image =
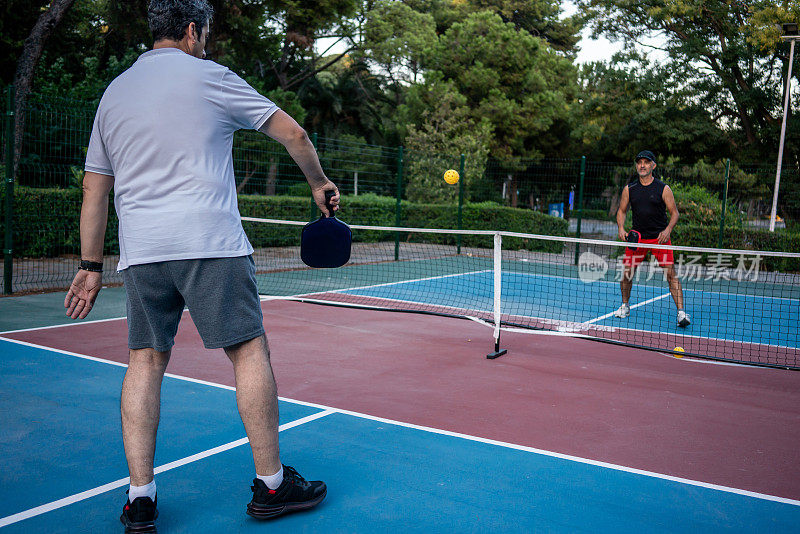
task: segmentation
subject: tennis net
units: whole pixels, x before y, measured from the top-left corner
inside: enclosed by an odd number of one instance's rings
[[[632,275],[628,315],[617,312],[622,302],[620,283],[631,260],[626,258],[626,243],[505,232],[403,228],[352,225],[353,245],[350,263],[338,269],[310,269],[301,262],[299,250],[300,231],[305,222],[243,218],[244,227],[254,247],[259,291],[263,296],[334,305],[446,315],[472,319],[493,328],[496,345],[502,330],[585,338],[672,353],[679,347],[682,355],[800,370],[800,254],[653,245]],[[657,258],[671,251],[676,281],[670,283]],[[685,328],[678,325],[677,304],[680,300],[691,321]],[[632,249],[635,264],[645,254],[645,249]]]

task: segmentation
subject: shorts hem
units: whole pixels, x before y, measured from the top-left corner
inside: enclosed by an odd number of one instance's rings
[[[133,350],[152,349],[159,352],[167,352],[171,350],[174,345],[174,340],[173,342],[165,346],[166,348],[157,347],[151,343],[133,344],[129,343],[128,346],[129,350]]]
[[[238,336],[234,338],[220,342],[209,342],[203,341],[204,347],[207,349],[215,349],[224,348],[254,339],[266,333],[263,327],[261,328],[244,335]]]

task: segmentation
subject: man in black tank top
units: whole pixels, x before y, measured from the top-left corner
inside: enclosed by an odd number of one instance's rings
[[[639,177],[624,187],[617,215],[617,220],[620,238],[624,241],[639,242],[639,246],[625,248],[624,271],[621,282],[622,304],[614,313],[615,318],[627,318],[631,312],[629,303],[634,275],[637,267],[649,252],[664,270],[671,294],[678,310],[677,323],[681,328],[690,325],[690,316],[684,311],[682,288],[674,268],[673,250],[655,249],[640,245],[655,244],[671,244],[670,235],[680,216],[670,187],[653,176],[653,171],[656,167],[655,156],[651,151],[646,150],[639,153],[636,158],[636,170]],[[632,208],[633,224],[631,232],[626,232],[624,226],[628,207]],[[670,215],[669,220],[666,214],[668,210]]]

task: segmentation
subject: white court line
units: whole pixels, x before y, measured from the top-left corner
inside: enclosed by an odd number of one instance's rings
[[[490,272],[492,272],[492,269],[484,269],[486,270],[473,271],[428,277],[416,279],[404,280],[364,286],[325,291],[323,292],[334,292],[353,291],[380,287],[413,283],[432,280],[436,280],[453,277],[461,276],[465,276]]]
[[[800,500],[797,500],[684,478],[580,457],[481,437],[388,419],[348,410],[340,409],[320,404],[283,397],[278,397],[281,401],[304,406],[317,408],[322,410],[393,425],[468,440],[570,461],[674,482],[775,502],[796,506],[800,506]],[[12,342],[99,362],[125,366],[116,362],[108,362],[101,359],[58,350],[14,340],[5,340]],[[169,375],[173,378],[225,389],[234,389],[229,386],[176,375]],[[322,417],[322,412],[315,414]]]
[[[567,326],[573,330],[547,330],[523,329],[512,327],[500,327],[503,331],[523,333],[533,335],[573,337],[591,339],[610,339],[595,335],[578,333],[574,331],[592,323],[612,316],[613,312],[585,322],[574,320],[555,319],[528,315],[520,315],[510,312],[504,312],[504,315],[541,321],[562,328]],[[595,327],[609,331],[623,330],[627,332],[673,336],[701,340],[716,341],[744,345],[754,345],[779,348],[784,349],[797,350],[798,346],[784,345],[777,345],[755,341],[746,341],[726,338],[712,337],[708,335],[694,335],[682,332],[675,332],[643,329],[613,324],[611,325],[599,325]],[[366,308],[391,312],[396,310],[362,304],[341,302],[333,300],[307,298],[306,295],[314,295],[337,292],[332,290],[286,296],[273,297],[260,294],[261,301],[283,300],[288,301],[307,302],[357,308]],[[468,311],[492,314],[492,311],[473,308],[468,309],[419,301],[366,295],[354,295],[370,299],[408,304],[414,304],[454,310],[461,312]],[[461,313],[457,314],[491,328],[495,326],[478,318]],[[668,293],[631,306],[634,309],[670,295]]]
[[[127,319],[126,316],[102,319],[88,321],[70,322],[61,324],[38,327],[14,330],[0,332],[0,335],[6,334],[17,333],[39,330],[52,329],[73,326],[106,322]]]
[[[122,487],[130,483],[130,478],[126,477],[83,492],[79,493],[8,516],[0,518],[0,528],[88,499],[114,489]],[[159,474],[209,457],[246,444],[249,442],[248,438],[242,438],[232,442],[171,462],[155,468],[154,473]],[[293,428],[335,413],[335,410],[328,409],[279,426],[279,432]]]
[[[634,305],[629,308],[634,309],[648,304],[662,299],[670,295],[670,292],[664,294],[647,300]],[[590,320],[585,323],[587,324],[591,324],[613,316],[615,312],[611,312],[606,314]]]
[[[655,351],[657,354],[682,362],[696,363],[712,365],[729,366],[740,368],[768,370],[776,370],[775,368],[752,365],[745,364],[734,362],[721,361],[717,360],[703,359],[688,357],[677,358],[674,354],[667,352]]]
[[[758,295],[743,293],[738,293],[719,291],[707,291],[706,289],[688,288],[684,288],[684,292],[706,293],[714,295],[725,295],[737,297],[747,297],[761,299],[786,300],[793,302],[800,302],[800,300],[788,297],[778,297],[766,295]],[[581,280],[576,277],[524,272],[508,270],[503,272],[523,276],[531,277],[554,278],[564,280]],[[611,284],[615,286],[619,286],[619,281],[601,280],[586,283],[587,285],[600,283],[605,284]],[[633,287],[662,287],[662,285],[650,284],[637,284]],[[769,284],[776,285],[783,285],[777,282]],[[742,283],[758,283],[756,282],[739,282]],[[537,261],[537,264],[542,265],[543,263]]]

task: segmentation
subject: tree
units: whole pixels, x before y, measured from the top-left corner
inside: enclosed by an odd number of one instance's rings
[[[578,4],[591,20],[594,32],[624,41],[629,48],[646,37],[661,35],[664,41],[663,47],[671,61],[694,65],[694,74],[683,82],[697,94],[697,103],[711,112],[714,120],[734,128],[739,135],[731,136],[730,140],[738,154],[751,158],[773,153],[775,134],[779,126],[776,110],[780,108],[781,69],[775,67],[782,59],[776,53],[776,29],[767,30],[765,20],[776,22],[781,15],[799,17],[800,13],[797,3],[786,3],[786,8],[780,8],[773,2],[762,0],[719,2],[699,2],[687,0],[578,0]]]
[[[47,40],[76,0],[53,0],[48,8],[40,15],[25,42],[17,64],[16,72],[14,78],[15,93],[14,106],[15,113],[14,138],[15,145],[13,167],[13,175],[16,175],[22,148],[22,143],[25,121],[25,105],[32,86],[37,64],[42,54]]]
[[[16,66],[26,38],[44,9],[48,5],[48,0],[5,0],[0,8],[0,81],[4,85],[12,84],[16,70]]]
[[[364,36],[363,45],[365,57],[371,60],[379,66],[393,84],[397,85],[403,82],[416,83],[420,76],[424,55],[436,45],[437,39],[435,23],[433,15],[416,11],[404,3],[387,0],[380,0],[368,13],[368,17],[364,26]]]
[[[283,39],[278,57],[267,57],[266,60],[280,87],[285,90],[294,88],[317,73],[325,70],[344,58],[353,48],[353,31],[349,23],[349,17],[355,13],[359,3],[355,0],[328,0],[310,3],[297,0],[269,0],[267,4],[268,10],[268,26],[275,27]],[[345,41],[351,44],[346,50],[321,61],[314,53],[313,45],[316,40],[325,37],[334,37],[339,39],[335,42]],[[327,50],[320,55],[326,57]]]
[[[406,172],[407,181],[406,194],[409,200],[420,202],[456,202],[458,197],[458,188],[447,185],[442,178],[444,171],[450,168],[458,169],[460,153],[465,155],[466,165],[463,181],[467,199],[483,177],[493,128],[487,118],[476,119],[472,117],[465,97],[456,91],[452,82],[438,81],[427,86],[417,86],[417,92],[424,93],[419,97],[436,103],[428,106],[422,117],[422,124],[418,127],[411,125],[406,136],[407,155]]]
[[[492,156],[510,164],[522,158],[538,158],[545,155],[544,147],[564,145],[556,140],[542,141],[554,124],[568,117],[570,103],[574,95],[575,71],[570,61],[557,53],[542,40],[516,28],[513,23],[504,23],[500,17],[487,11],[470,14],[463,22],[453,24],[441,38],[439,44],[430,60],[430,68],[445,80],[452,80],[456,90],[465,97],[473,119],[478,122],[485,118],[491,123],[493,130],[490,151]]]
[[[595,159],[627,161],[644,147],[654,148],[664,155],[670,155],[688,164],[709,157],[722,159],[731,155],[727,133],[720,128],[707,111],[697,104],[691,91],[682,86],[680,82],[687,75],[681,64],[652,65],[639,53],[616,54],[608,63],[601,62],[583,65],[579,71],[580,107],[574,118],[572,134],[577,143],[579,152]]]

